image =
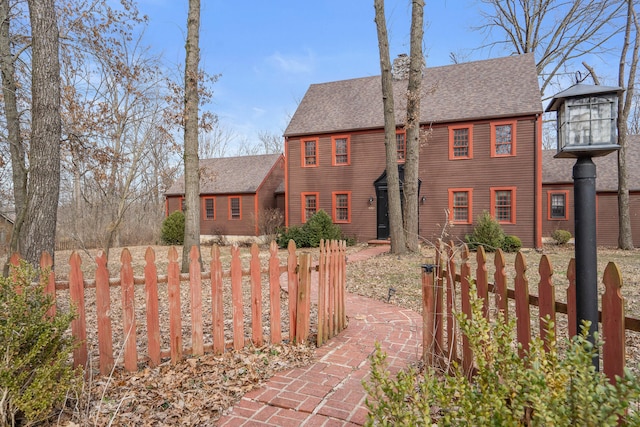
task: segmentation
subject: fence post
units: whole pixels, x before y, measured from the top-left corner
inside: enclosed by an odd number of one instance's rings
[[[110,314],[110,299],[109,274],[107,266],[107,261],[106,254],[101,250],[95,259],[96,263],[96,303],[97,319],[100,373],[103,375],[108,375],[112,369],[114,364],[113,354],[112,329]]]
[[[220,257],[220,251],[218,245],[213,245],[211,249],[211,261],[210,263],[211,277],[212,311],[212,321],[213,349],[215,354],[222,354],[225,348],[224,329],[224,312],[222,268]]]
[[[339,251],[338,263],[339,271],[339,277],[338,281],[339,285],[339,296],[340,330],[345,329],[347,325],[346,322],[346,241],[343,240],[338,243]]]
[[[252,316],[251,320],[252,328],[252,338],[254,345],[259,347],[263,345],[262,311],[262,295],[261,272],[261,268],[259,256],[259,250],[257,244],[253,243],[251,247],[250,275],[251,279],[251,310]]]
[[[270,245],[269,275],[270,279],[270,339],[271,343],[276,344],[280,343],[282,339],[281,328],[280,286],[280,265],[278,255],[278,244],[273,240]]]
[[[604,272],[603,279],[605,290],[602,300],[602,328],[604,341],[603,350],[603,365],[604,372],[614,385],[616,381],[615,376],[623,376],[625,364],[625,326],[624,303],[621,293],[622,281],[622,277],[620,271],[615,263],[609,262]]]
[[[86,325],[86,317],[84,295],[84,288],[83,275],[81,269],[81,257],[74,251],[71,255],[69,262],[70,266],[69,281],[69,288],[71,303],[77,307],[77,318],[71,322],[72,333],[78,342],[79,346],[74,351],[74,366],[86,366],[88,355]]]
[[[338,308],[337,303],[338,292],[337,281],[338,279],[336,275],[337,271],[337,267],[335,253],[335,241],[329,241],[326,245],[325,250],[327,277],[328,293],[327,297],[328,301],[328,338],[335,336],[339,330],[339,321],[337,313]]]
[[[319,347],[332,335],[332,331],[329,330],[329,319],[332,315],[331,304],[327,304],[330,300],[330,292],[331,282],[327,280],[328,270],[328,257],[327,255],[329,242],[321,238],[319,248],[318,275],[318,303],[317,346]]]
[[[530,338],[530,321],[529,298],[528,280],[526,276],[527,267],[526,262],[521,252],[517,252],[515,261],[516,275],[514,282],[514,289],[516,309],[517,337],[522,346],[520,352],[520,356],[523,357],[525,353],[529,348]]]
[[[546,254],[543,254],[539,264],[539,271],[540,281],[538,286],[539,302],[539,318],[540,336],[543,337],[546,352],[550,350],[548,331],[550,325],[546,323],[544,319],[548,316],[553,325],[553,334],[555,338],[556,324],[555,297],[555,289],[552,281],[553,269],[550,261]]]
[[[144,269],[145,281],[146,309],[148,344],[148,348],[151,368],[159,365],[161,361],[160,354],[161,349],[160,338],[159,315],[159,303],[157,285],[157,269],[155,263],[155,254],[152,248],[148,247],[145,253],[145,258],[146,264]]]
[[[172,246],[169,250],[168,257],[168,285],[170,336],[170,351],[172,364],[178,363],[182,358],[182,328],[180,284],[180,267],[177,260],[178,256],[176,248]]]
[[[455,311],[455,290],[456,266],[454,256],[454,242],[450,241],[447,250],[447,293],[446,297],[447,315],[447,348],[449,360],[457,360],[457,327],[454,313]]]
[[[467,245],[463,243],[462,255],[462,262],[460,275],[461,289],[461,306],[462,312],[468,320],[471,320],[472,316],[470,301],[470,290],[471,270],[469,262],[469,250]],[[472,374],[473,364],[473,354],[470,345],[469,338],[466,334],[462,334],[463,348],[463,358],[462,363],[465,374],[469,376]]]
[[[435,262],[437,271],[436,278],[437,282],[436,287],[435,300],[435,344],[434,349],[436,353],[436,356],[440,362],[442,356],[443,346],[443,300],[444,270],[444,262],[442,258],[443,248],[443,243],[441,239],[438,239],[437,244]]]
[[[571,258],[567,270],[567,278],[569,282],[569,285],[567,289],[567,306],[568,326],[569,338],[578,335],[577,313],[576,298],[576,281],[575,258]]]
[[[123,331],[125,341],[124,346],[124,363],[126,371],[133,372],[137,370],[137,335],[136,331],[134,284],[133,271],[131,263],[132,259],[129,250],[125,248],[121,254],[121,265],[120,274],[122,297]]]
[[[235,350],[240,351],[244,346],[244,321],[242,293],[242,268],[239,253],[239,247],[236,245],[232,245],[231,252],[232,257],[231,262],[231,285],[232,295],[233,317],[233,345]]]
[[[201,273],[200,254],[197,246],[195,244],[190,250],[189,256],[190,260],[189,269],[189,283],[191,314],[191,330],[192,352],[193,355],[199,356],[204,354],[203,331],[202,296],[202,286]]]
[[[488,284],[488,275],[486,263],[486,253],[483,246],[481,245],[477,247],[476,261],[477,259],[476,279],[477,295],[483,300],[483,307],[482,311],[485,319],[489,318]]]
[[[296,318],[297,322],[296,329],[296,343],[302,343],[307,340],[309,331],[310,303],[310,296],[311,274],[310,270],[311,266],[311,257],[310,253],[302,253],[299,257],[299,280],[297,298],[297,311]]]
[[[435,343],[435,315],[434,274],[433,269],[435,265],[429,264],[422,264],[422,289],[423,305],[422,309],[423,327],[423,361],[428,366],[432,366],[435,357],[434,353]]]
[[[495,273],[494,272],[495,290],[496,305],[499,314],[502,314],[502,317],[505,322],[508,320],[508,299],[506,278],[505,263],[503,251],[498,248],[495,253],[494,257]]]
[[[287,287],[289,299],[289,324],[290,332],[289,334],[290,342],[294,342],[297,335],[297,310],[298,276],[298,260],[296,254],[296,245],[294,240],[289,240],[288,247],[288,260],[287,267],[288,285]]]

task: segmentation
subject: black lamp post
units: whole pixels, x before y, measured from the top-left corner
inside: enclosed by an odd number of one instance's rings
[[[579,329],[585,319],[590,322],[588,340],[594,344],[594,333],[598,331],[597,253],[596,232],[596,167],[591,158],[606,155],[619,149],[617,142],[617,108],[618,98],[623,89],[618,87],[597,86],[578,84],[555,95],[545,111],[557,111],[557,128],[558,150],[555,158],[577,158],[573,169],[574,191],[575,249],[577,324]],[[594,356],[593,365],[599,370],[599,358]]]

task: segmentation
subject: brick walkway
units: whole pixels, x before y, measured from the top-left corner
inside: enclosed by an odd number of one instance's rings
[[[367,410],[364,403],[366,394],[361,383],[368,374],[370,365],[367,357],[374,351],[376,340],[388,355],[387,361],[392,369],[398,369],[421,358],[421,316],[416,312],[356,295],[347,294],[346,303],[348,326],[345,330],[315,352],[317,360],[314,364],[278,373],[259,388],[247,393],[230,412],[219,421],[219,426],[362,426],[366,419]],[[368,248],[349,256],[348,263],[356,262],[381,253],[389,249],[385,246]]]

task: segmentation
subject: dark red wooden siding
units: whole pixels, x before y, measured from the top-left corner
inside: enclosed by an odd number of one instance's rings
[[[572,184],[558,184],[548,185],[543,185],[542,200],[542,216],[543,220],[542,235],[544,237],[550,237],[555,230],[567,230],[574,236],[574,209],[573,186]],[[566,208],[566,219],[550,219],[549,194],[551,193],[555,193],[558,192],[567,192]]]
[[[543,237],[550,237],[553,232],[558,229],[570,231],[573,237],[575,235],[574,220],[574,210],[573,183],[565,184],[545,184],[543,187]],[[597,244],[600,246],[617,247],[618,243],[618,208],[617,193],[613,192],[598,192],[596,196],[597,231]],[[568,191],[568,216],[567,220],[550,220],[548,214],[548,193],[557,191]],[[634,246],[640,245],[640,192],[630,192],[630,211],[632,231]]]
[[[426,197],[425,203],[420,205],[420,234],[426,240],[433,241],[445,231],[450,237],[463,239],[465,234],[470,233],[474,226],[457,224],[453,227],[447,227],[448,188],[473,188],[473,220],[485,210],[490,211],[490,187],[516,186],[516,224],[507,224],[503,226],[506,232],[521,237],[524,246],[535,246],[535,182],[536,171],[535,152],[536,148],[535,139],[536,117],[518,119],[516,138],[516,157],[491,158],[490,121],[473,123],[473,160],[449,160],[449,146],[448,125],[434,126],[427,142],[422,145],[420,163],[421,195]],[[289,225],[301,224],[301,192],[319,192],[319,207],[332,214],[332,191],[351,191],[352,223],[340,224],[345,234],[362,241],[376,238],[376,202],[369,204],[369,197],[375,197],[374,181],[384,172],[384,139],[382,130],[350,133],[351,166],[332,166],[331,155],[331,135],[320,135],[318,146],[318,167],[301,168],[300,138],[289,138],[287,156],[288,172]]]

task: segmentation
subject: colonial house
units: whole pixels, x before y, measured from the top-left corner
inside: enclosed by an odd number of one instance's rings
[[[265,214],[271,212],[279,206],[284,209],[284,194],[276,192],[284,180],[284,156],[280,154],[259,155],[208,159],[200,159],[200,182],[201,220],[200,224],[202,240],[206,240],[208,236],[259,236],[265,231],[261,229],[261,220]],[[175,182],[166,192],[166,214],[183,209],[184,197],[184,176]]]
[[[542,196],[541,99],[533,54],[520,55],[424,69],[420,122],[424,135],[420,150],[419,187],[419,233],[424,240],[432,241],[439,237],[461,239],[473,230],[475,219],[485,211],[490,212],[501,224],[506,233],[518,236],[526,247],[539,247],[542,243]],[[373,76],[311,85],[300,103],[285,132],[286,183],[286,225],[302,224],[319,209],[325,210],[342,229],[345,234],[358,240],[387,239],[389,234],[385,158],[383,106],[380,76]],[[407,80],[401,77],[393,81],[397,127],[396,134],[398,167],[402,181],[406,149],[404,128]]]
[[[554,158],[557,150],[543,150],[543,236],[550,236],[555,230],[560,229],[570,231],[574,236],[574,204],[572,170],[576,159]],[[618,243],[618,202],[617,198],[618,180],[617,153],[612,153],[606,156],[593,158],[596,169],[596,203],[597,245],[616,247]],[[630,212],[632,232],[634,246],[640,246],[640,167],[640,135],[628,136],[626,155],[628,174],[627,180],[630,196]]]

